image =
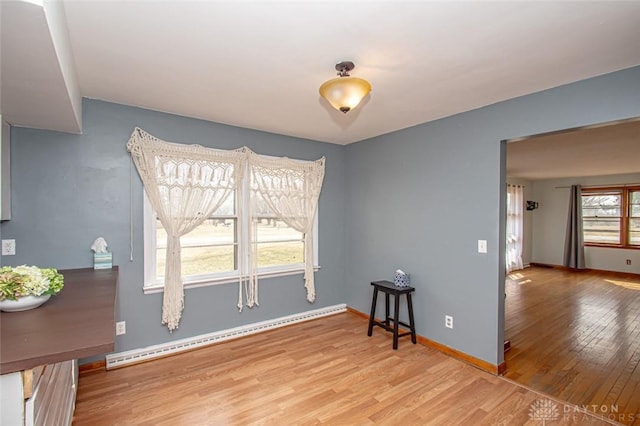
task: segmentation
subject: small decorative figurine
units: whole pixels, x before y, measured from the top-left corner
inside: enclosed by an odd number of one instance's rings
[[[399,269],[395,271],[394,281],[394,285],[398,287],[408,287],[410,283],[409,275],[402,271],[402,270]]]

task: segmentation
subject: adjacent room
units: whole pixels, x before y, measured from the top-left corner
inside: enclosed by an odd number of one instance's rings
[[[638,353],[640,310],[640,222],[640,162],[640,121],[635,119],[537,136],[507,143],[507,263],[505,336],[511,346],[504,356],[509,368],[504,377],[575,404],[596,407],[596,411],[616,409],[620,412],[637,412],[640,401],[637,397],[640,374]],[[580,185],[577,209],[571,208],[574,185]],[[574,225],[579,225],[577,241],[570,237]],[[575,212],[580,213],[578,222],[573,218]]]
[[[640,423],[638,366],[640,337],[638,221],[640,82],[640,2],[305,2],[15,0],[0,2],[1,67],[0,234],[0,365],[2,424],[439,424]],[[586,173],[575,167],[592,152],[584,134],[605,130],[629,133],[597,154],[599,167],[611,159],[616,168]],[[583,214],[569,238],[575,243],[564,254],[570,192]],[[571,159],[558,153],[568,133],[574,134]],[[514,232],[512,201],[517,199],[522,222]],[[511,166],[511,154],[522,145],[518,174]],[[540,155],[529,143],[550,148]]]

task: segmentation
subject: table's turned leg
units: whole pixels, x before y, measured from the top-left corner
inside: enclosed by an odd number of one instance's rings
[[[389,298],[390,296],[388,292],[385,292],[385,318],[384,322],[387,327],[389,327],[389,314],[390,302]]]
[[[377,295],[378,293],[377,288],[373,287],[373,294],[371,310],[369,321],[368,332],[368,336],[372,336],[372,333],[374,322],[375,313],[377,301]]]
[[[411,339],[413,344],[416,344],[416,336],[414,319],[412,303],[412,297],[410,292],[408,293],[407,294],[407,302],[408,306],[409,320],[411,335]]]
[[[399,320],[399,295],[395,293],[394,298],[394,320],[393,343],[393,350],[397,350],[398,346],[398,342]]]

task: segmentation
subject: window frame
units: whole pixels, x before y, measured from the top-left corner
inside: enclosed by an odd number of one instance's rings
[[[631,192],[640,192],[640,186],[623,186],[583,187],[581,193],[581,204],[580,202],[583,230],[583,240],[584,238],[584,217],[582,207],[582,197],[602,193],[603,195],[618,192],[621,198],[620,209],[620,214],[619,243],[589,242],[583,242],[584,247],[595,247],[625,249],[640,249],[640,244],[631,244],[630,239],[630,227],[631,219],[637,219],[631,216]]]
[[[632,205],[633,207],[631,193],[637,193],[640,201],[640,186],[636,190],[630,189],[628,199],[628,221],[627,219],[628,228],[626,233],[630,247],[635,248],[640,248],[640,243],[636,244],[630,244],[631,236],[631,221],[633,220],[640,221],[640,203],[637,204],[639,209],[639,214],[634,217],[632,210]]]
[[[157,252],[156,231],[156,214],[150,202],[146,189],[143,188],[143,258],[143,276],[143,290],[144,294],[164,292],[164,282],[156,279]],[[194,288],[233,283],[238,283],[239,277],[248,278],[248,270],[240,272],[237,268],[232,271],[220,272],[202,275],[183,277],[183,285],[184,289]],[[242,222],[242,229],[245,235],[237,235],[237,258],[243,257],[245,268],[249,263],[251,218],[247,209],[243,209],[243,216],[236,215],[238,223]],[[303,262],[292,264],[270,266],[259,268],[257,272],[258,278],[266,278],[300,274],[304,273],[305,265],[303,257]],[[235,200],[241,199],[245,206],[249,206],[251,189],[249,182],[249,176],[244,176]],[[313,235],[314,271],[319,270],[318,230],[319,226],[318,212],[316,212],[313,228]]]

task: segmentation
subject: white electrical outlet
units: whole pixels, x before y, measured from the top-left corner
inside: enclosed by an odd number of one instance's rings
[[[121,321],[116,323],[116,335],[122,335],[126,334],[126,321]]]
[[[487,240],[478,240],[478,253],[487,253]]]
[[[5,239],[7,240],[2,240],[2,255],[15,255],[15,239]]]
[[[453,317],[449,315],[445,315],[445,327],[452,329],[453,329]]]

